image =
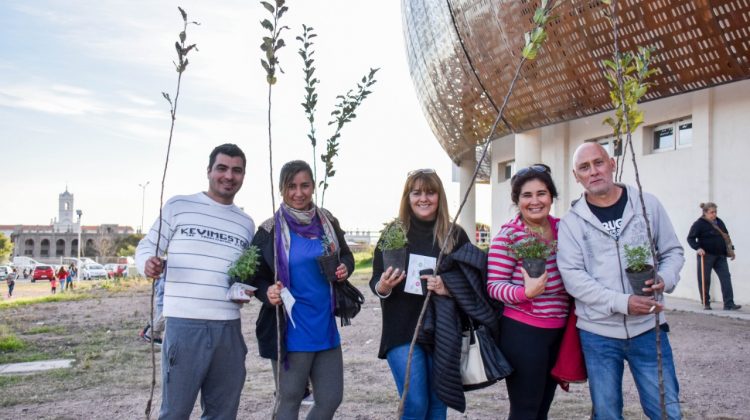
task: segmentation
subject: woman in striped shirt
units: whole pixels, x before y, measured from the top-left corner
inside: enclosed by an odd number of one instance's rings
[[[510,406],[509,419],[546,419],[557,384],[549,374],[556,360],[569,308],[569,297],[565,290],[556,262],[556,252],[552,252],[546,260],[546,272],[537,278],[530,278],[522,266],[522,260],[512,250],[512,246],[532,234],[541,237],[550,244],[557,239],[558,219],[549,214],[553,200],[558,195],[547,165],[537,164],[518,171],[511,179],[511,199],[520,212],[503,226],[491,244],[488,257],[488,276],[487,291],[492,298],[505,303],[501,323],[501,337],[500,348],[515,370],[506,380]]]

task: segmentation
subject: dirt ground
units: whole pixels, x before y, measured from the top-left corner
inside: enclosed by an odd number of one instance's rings
[[[0,355],[1,363],[33,359],[71,358],[76,360],[73,368],[20,376],[0,376],[0,419],[100,419],[143,418],[151,377],[150,346],[139,340],[136,334],[147,318],[149,293],[146,287],[117,292],[100,288],[90,291],[94,298],[75,301],[47,303],[0,309],[0,322],[28,344],[25,350]],[[670,338],[674,350],[680,386],[683,416],[687,419],[747,419],[750,415],[748,364],[750,360],[750,322],[676,311],[667,314],[672,330]],[[335,417],[341,419],[394,419],[398,402],[395,386],[386,362],[377,358],[381,320],[378,301],[365,286],[365,275],[355,280],[367,298],[366,304],[351,326],[340,328],[345,366],[345,385],[344,400]],[[239,419],[269,419],[273,402],[273,383],[269,361],[258,358],[253,327],[259,305],[256,301],[242,309],[244,331],[249,350],[246,365],[248,374],[241,401]],[[464,414],[449,410],[448,419],[473,419],[506,418],[508,411],[507,394],[503,382],[488,388],[467,393],[467,409]],[[590,408],[587,384],[572,384],[569,394],[558,389],[550,414],[553,419],[588,419]],[[645,419],[639,407],[636,389],[628,372],[624,385],[625,419]],[[21,294],[38,289],[45,293],[44,285],[21,285],[19,289]],[[154,411],[158,413],[159,389],[158,375]],[[197,405],[192,418],[198,418],[200,414]],[[302,416],[309,410],[303,407]]]

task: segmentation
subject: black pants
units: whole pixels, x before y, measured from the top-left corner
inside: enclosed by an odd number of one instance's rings
[[[522,323],[503,316],[502,320],[500,348],[514,369],[513,373],[505,379],[510,403],[509,420],[520,420],[547,419],[547,415],[553,399],[557,383],[549,374],[555,363],[559,350],[564,328],[553,329],[539,328]]]
[[[704,305],[710,305],[711,300],[710,297],[711,271],[714,270],[719,278],[722,294],[725,309],[734,305],[733,296],[733,290],[731,282],[731,275],[728,268],[727,257],[723,256],[707,254],[703,257],[703,275],[705,278],[705,296],[703,295],[704,291],[703,281],[701,277],[701,256],[697,256],[697,271],[699,292],[702,296]]]

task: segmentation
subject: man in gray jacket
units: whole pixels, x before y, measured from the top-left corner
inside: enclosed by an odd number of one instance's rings
[[[589,378],[589,386],[596,419],[622,419],[622,377],[626,359],[638,390],[643,411],[651,419],[661,418],[658,383],[655,326],[654,316],[659,316],[667,414],[669,419],[680,419],[679,388],[667,333],[669,329],[663,314],[663,300],[648,296],[635,296],[625,274],[624,245],[633,246],[648,244],[648,235],[637,188],[614,183],[615,162],[601,145],[595,142],[582,144],[574,154],[574,177],[586,190],[581,198],[573,202],[570,212],[562,219],[559,230],[557,263],[568,293],[575,298],[577,322]],[[684,262],[683,251],[666,211],[654,196],[644,192],[643,198],[657,249],[658,281],[648,280],[644,292],[672,292],[679,280],[679,274]]]

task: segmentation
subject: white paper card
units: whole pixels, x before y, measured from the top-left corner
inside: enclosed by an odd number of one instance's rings
[[[253,286],[237,282],[236,282],[227,290],[226,299],[237,302],[249,302],[252,298],[245,293],[245,289],[246,290],[254,291],[258,289]]]
[[[291,293],[288,288],[284,287],[281,291],[280,295],[289,319],[291,321],[293,328],[296,328],[292,315],[292,308],[296,301]]]
[[[435,269],[437,258],[414,254],[409,254],[408,272],[405,281],[404,290],[406,293],[410,293],[418,295],[423,295],[422,291],[421,280],[419,274],[420,271],[426,269]]]

